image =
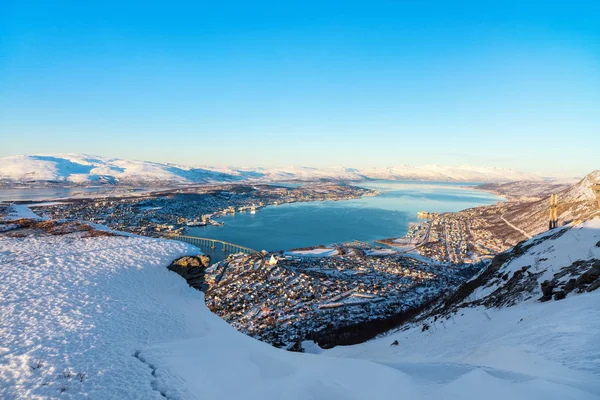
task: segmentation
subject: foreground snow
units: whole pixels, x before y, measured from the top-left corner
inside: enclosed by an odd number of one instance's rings
[[[460,314],[447,319],[426,322],[430,328],[424,332],[422,324],[361,345],[335,348],[322,353],[330,356],[363,358],[378,362],[407,373],[418,379],[429,379],[436,369],[442,374],[454,375],[474,366],[482,366],[481,374],[485,373],[500,379],[536,385],[542,390],[561,384],[600,395],[600,314],[600,293],[591,293],[572,297],[564,301],[541,303],[530,303],[502,309],[463,309]],[[540,393],[531,398],[547,398]],[[431,370],[420,363],[430,363]],[[397,340],[399,345],[390,346]]]
[[[531,376],[600,394],[600,290],[584,293],[573,290],[562,300],[539,303],[541,282],[553,279],[554,274],[568,270],[572,264],[590,262],[600,259],[600,218],[595,218],[566,229],[560,228],[539,235],[521,244],[526,250],[517,257],[506,261],[499,269],[495,276],[503,276],[507,279],[490,278],[489,282],[473,291],[455,313],[438,315],[382,338],[356,346],[335,348],[322,354],[340,357],[358,357],[377,361],[405,372],[415,371],[413,365],[406,362],[432,362],[442,364],[438,367],[448,371],[455,368],[454,363],[482,366]],[[525,269],[532,271],[535,282],[532,289],[520,294],[514,290],[516,305],[502,308],[470,307],[476,301],[485,300],[511,285],[511,278]],[[557,280],[557,286],[577,276],[574,271]],[[317,348],[313,347],[312,352],[322,352]],[[520,380],[519,375],[514,375],[514,379]],[[397,340],[397,345],[389,346]],[[510,297],[506,292],[502,296]]]
[[[43,237],[18,239],[0,238],[0,259],[2,278],[0,285],[1,349],[0,380],[2,384],[1,398],[26,398],[57,396],[62,388],[68,387],[63,395],[88,394],[97,398],[157,398],[156,393],[149,385],[149,368],[132,355],[146,344],[178,337],[184,329],[185,319],[179,310],[171,308],[167,301],[171,296],[184,298],[191,294],[179,277],[163,268],[174,258],[197,251],[182,243],[123,237],[81,238],[62,236]],[[62,375],[66,371],[87,374],[82,383],[77,377],[67,379]],[[39,360],[42,367],[35,369]]]
[[[24,218],[27,219],[39,220],[43,219],[36,214],[28,207],[23,205],[14,204],[8,207],[8,212],[6,216],[2,217],[2,219],[7,220],[16,220]]]
[[[132,237],[102,237],[81,239],[74,235],[0,238],[0,262],[2,274],[0,285],[0,397],[4,399],[57,397],[103,399],[193,399],[388,399],[533,399],[593,399],[597,389],[586,377],[593,376],[597,345],[589,341],[592,336],[598,337],[599,317],[589,305],[600,298],[596,294],[567,298],[549,321],[544,315],[554,309],[528,309],[503,318],[492,316],[491,321],[475,311],[470,320],[474,325],[446,326],[455,333],[450,336],[442,335],[446,330],[440,326],[428,333],[412,332],[396,334],[402,345],[390,347],[391,337],[354,347],[334,349],[322,355],[292,353],[277,349],[243,335],[215,316],[205,307],[203,294],[187,286],[183,279],[165,268],[172,260],[185,254],[196,254],[198,250],[184,243]],[[561,367],[545,363],[534,364],[515,344],[525,338],[524,346],[549,346],[558,360],[562,351],[573,361]],[[509,372],[476,366],[493,364],[485,359],[500,353],[506,363],[496,367],[513,370],[521,364],[523,371]],[[432,360],[466,364],[434,364]],[[573,360],[582,355],[581,366]],[[537,307],[559,307],[548,303]]]

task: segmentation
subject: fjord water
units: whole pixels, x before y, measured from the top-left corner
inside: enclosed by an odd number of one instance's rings
[[[419,221],[416,216],[418,211],[441,212],[450,212],[483,205],[493,204],[503,199],[492,194],[471,189],[466,184],[374,181],[357,185],[378,190],[381,195],[351,200],[285,204],[266,207],[255,214],[245,213],[224,216],[220,220],[226,224],[220,227],[213,226],[192,228],[187,232],[188,235],[212,238],[227,241],[258,250],[276,251],[322,244],[326,245],[353,240],[370,241],[386,238],[403,236],[407,231],[409,222]]]

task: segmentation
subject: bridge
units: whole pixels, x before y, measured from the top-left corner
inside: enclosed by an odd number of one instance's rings
[[[257,251],[249,248],[232,243],[215,239],[191,236],[178,235],[169,236],[170,239],[176,240],[188,243],[201,248],[209,249],[219,249],[225,253],[234,254],[240,253],[249,254],[253,254],[258,253]]]
[[[208,249],[212,250],[212,262],[219,262],[227,259],[227,254],[234,254],[243,253],[250,256],[250,260],[254,259],[260,263],[259,268],[249,268],[245,273],[256,273],[264,269],[266,265],[266,259],[262,253],[252,249],[232,243],[215,239],[191,236],[177,235],[168,235],[167,238],[184,242],[189,243],[204,250]],[[206,295],[216,288],[230,284],[243,278],[244,274],[232,279],[225,277],[229,264],[227,261],[221,264],[221,270],[215,280],[215,284],[206,290]],[[221,250],[221,255],[215,252]],[[252,265],[253,263],[248,264]]]

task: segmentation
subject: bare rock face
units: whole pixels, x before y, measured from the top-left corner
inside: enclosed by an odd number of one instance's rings
[[[181,258],[176,260],[171,264],[184,268],[191,267],[198,267],[202,264],[201,263],[198,257],[192,256],[185,256]]]
[[[168,269],[178,274],[184,278],[190,286],[198,290],[204,291],[209,287],[205,282],[205,270],[210,264],[210,257],[207,255],[201,255],[199,256],[185,256],[174,261],[168,267]]]
[[[578,260],[571,265],[563,268],[559,272],[555,274],[552,280],[547,280],[541,283],[542,298],[539,301],[549,301],[553,296],[555,300],[565,299],[567,294],[574,292],[578,293],[589,292],[596,290],[600,287],[600,260],[593,259],[591,260]],[[560,281],[566,276],[573,276],[566,283]]]
[[[202,266],[206,268],[210,266],[211,262],[211,260],[210,256],[206,255],[203,254],[203,255],[198,256],[199,259],[202,265]]]
[[[551,299],[555,285],[553,282],[547,280],[541,283],[541,289],[543,296],[541,300],[542,301],[546,301]]]
[[[587,292],[590,292],[596,290],[600,288],[600,278],[597,279],[586,288]]]
[[[302,346],[302,342],[299,340],[297,340],[297,341],[287,347],[287,350],[290,351],[295,352],[299,352],[304,353],[305,351],[303,347]]]
[[[600,278],[600,261],[597,261],[593,266],[592,268],[585,272],[577,279],[578,283],[583,284],[590,284],[592,283],[599,278]]]

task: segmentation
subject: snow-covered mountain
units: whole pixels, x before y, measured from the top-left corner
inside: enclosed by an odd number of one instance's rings
[[[0,185],[11,185],[17,183],[56,183],[78,185],[103,184],[138,185],[185,184],[219,182],[254,181],[319,180],[345,180],[356,181],[368,179],[474,182],[503,182],[529,180],[543,180],[540,176],[512,170],[489,167],[457,166],[452,167],[435,165],[361,169],[342,167],[319,168],[303,167],[275,168],[240,168],[192,167],[180,165],[118,159],[81,154],[57,154],[55,155],[23,155],[0,158]]]
[[[70,184],[96,184],[100,183],[117,184],[202,183],[244,179],[244,174],[234,176],[214,170],[199,168],[193,168],[182,166],[141,161],[135,161],[94,156],[82,154],[60,154],[56,155],[24,155],[0,158],[0,181],[11,182],[52,182]]]
[[[525,173],[511,169],[506,169],[491,167],[480,167],[467,165],[457,166],[445,166],[435,165],[413,166],[404,165],[404,166],[385,168],[371,168],[362,170],[361,173],[365,176],[374,179],[407,180],[438,181],[481,182],[497,182],[520,181],[530,180],[539,181],[543,179],[537,175]]]

